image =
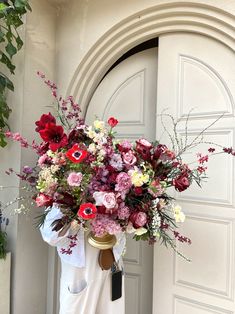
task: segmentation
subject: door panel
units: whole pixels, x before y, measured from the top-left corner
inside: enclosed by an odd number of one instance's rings
[[[112,115],[120,121],[116,129],[118,138],[128,138],[134,140],[140,137],[145,137],[150,140],[154,140],[156,131],[155,120],[156,95],[157,73],[157,48],[152,48],[136,54],[127,59],[110,71],[97,88],[90,102],[86,116],[86,122],[91,123],[96,116],[106,121]],[[127,251],[124,259],[125,267],[126,313],[131,314],[152,314],[152,287],[153,261],[153,249],[146,243],[135,242],[128,236],[127,243]]]
[[[184,314],[235,313],[235,301],[234,280],[235,258],[234,251],[235,247],[234,236],[235,207],[234,188],[234,159],[227,155],[217,155],[209,162],[208,179],[201,189],[195,186],[179,195],[175,194],[177,201],[181,204],[186,215],[186,222],[180,227],[181,232],[192,239],[192,246],[179,245],[179,250],[193,261],[188,263],[163,247],[155,246],[154,251],[154,281],[153,314]],[[167,107],[172,115],[182,119],[178,131],[189,142],[207,126],[223,113],[223,117],[206,132],[204,140],[215,142],[224,146],[234,146],[234,130],[235,126],[234,109],[235,83],[235,55],[229,48],[214,40],[198,34],[182,33],[162,35],[159,39],[157,111],[158,115]],[[187,134],[186,136],[185,125],[186,116],[193,107]],[[202,144],[191,152],[195,154],[200,151],[206,152],[208,145]],[[162,133],[162,125],[157,122],[157,139]],[[188,154],[184,156],[189,162],[196,158],[192,154]],[[164,134],[161,141],[168,141]],[[166,126],[170,127],[166,120]]]

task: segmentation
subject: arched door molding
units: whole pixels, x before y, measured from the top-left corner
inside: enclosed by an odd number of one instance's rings
[[[104,34],[91,48],[78,66],[68,87],[67,94],[73,95],[79,101],[84,113],[95,90],[98,84],[108,69],[127,51],[140,43],[164,33],[181,32],[188,32],[197,33],[214,38],[235,51],[235,16],[223,10],[216,7],[199,3],[180,2],[175,2],[153,6],[141,11],[121,21]]]

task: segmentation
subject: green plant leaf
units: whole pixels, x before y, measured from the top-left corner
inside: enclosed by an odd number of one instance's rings
[[[11,59],[17,52],[17,50],[14,45],[10,42],[9,42],[6,47],[6,49],[5,47],[6,51],[10,57]]]
[[[15,40],[16,40],[18,50],[20,50],[22,48],[23,44],[23,42],[19,36],[18,37],[17,36]]]
[[[14,74],[15,66],[11,63],[10,59],[5,55],[7,54],[2,53],[2,57],[1,57],[0,61],[5,64],[12,74]]]
[[[0,145],[2,148],[6,146],[7,145],[6,138],[3,132],[0,132]]]
[[[0,3],[0,11],[1,11],[5,10],[8,6],[4,3]]]

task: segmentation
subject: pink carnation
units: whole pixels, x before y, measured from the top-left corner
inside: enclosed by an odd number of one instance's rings
[[[73,172],[71,173],[70,173],[67,179],[68,184],[71,186],[80,186],[83,176],[82,173],[78,172],[79,173]]]
[[[130,215],[130,211],[128,207],[126,206],[119,208],[118,211],[118,218],[122,220],[128,219]]]
[[[132,184],[130,176],[126,173],[124,172],[120,172],[122,173],[119,173],[116,179],[117,185],[116,183],[115,189],[116,191],[120,191],[120,192],[124,191],[128,191],[131,188]]]

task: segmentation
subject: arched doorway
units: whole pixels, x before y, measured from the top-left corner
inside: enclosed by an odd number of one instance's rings
[[[165,105],[171,107],[174,115],[183,117],[191,105],[197,103],[200,99],[200,107],[193,116],[191,135],[195,134],[209,119],[217,116],[222,112],[226,113],[218,128],[213,130],[209,135],[220,141],[229,145],[233,145],[234,105],[234,82],[232,73],[235,47],[234,17],[223,10],[207,5],[195,3],[176,3],[155,6],[140,12],[122,21],[106,33],[90,50],[79,65],[68,88],[68,93],[75,96],[86,110],[99,82],[108,69],[115,63],[118,58],[131,48],[147,39],[159,36],[160,40],[160,47],[159,69],[157,108],[160,112]],[[216,172],[218,184],[211,182],[205,196],[199,196],[200,192],[195,190],[192,194],[183,196],[180,201],[185,205],[189,220],[185,227],[186,233],[193,231],[192,236],[196,241],[196,249],[188,252],[189,256],[195,255],[194,260],[197,265],[195,269],[190,268],[192,264],[185,265],[174,256],[160,248],[155,249],[154,300],[154,313],[161,314],[185,314],[191,312],[196,314],[207,313],[232,313],[234,306],[234,285],[232,280],[234,272],[234,242],[233,238],[234,202],[234,192],[233,185],[234,165],[229,162],[225,162],[223,177],[218,174],[217,169],[221,168],[221,161],[217,160],[213,167]],[[216,233],[217,248],[213,252],[212,239]],[[197,88],[196,82],[205,82]],[[204,234],[203,242],[197,236]],[[192,45],[196,50],[187,50]],[[209,94],[209,98],[198,97]],[[156,130],[157,136],[160,131]],[[205,103],[210,104],[208,108]]]

